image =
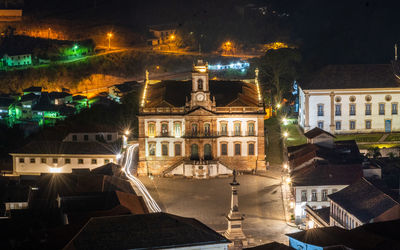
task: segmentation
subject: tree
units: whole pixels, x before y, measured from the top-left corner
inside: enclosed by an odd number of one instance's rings
[[[368,149],[367,157],[368,155],[368,157],[372,157],[376,159],[377,158],[381,157],[381,155],[379,147],[372,147]]]
[[[268,50],[263,57],[260,58],[257,63],[260,70],[260,79],[264,89],[268,89],[272,91],[273,99],[274,103],[281,103],[285,94],[289,92],[291,88],[291,85],[298,75],[297,66],[301,60],[301,56],[298,50],[294,49],[286,48],[274,50]]]

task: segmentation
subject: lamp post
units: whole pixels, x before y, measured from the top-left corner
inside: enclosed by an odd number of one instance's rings
[[[108,34],[107,32],[108,44],[108,48],[110,51],[111,47],[111,39],[113,35],[110,31]]]

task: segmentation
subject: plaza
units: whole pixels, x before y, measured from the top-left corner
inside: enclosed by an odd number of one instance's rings
[[[173,178],[165,178],[155,177],[151,179],[147,177],[139,177],[163,211],[185,217],[194,217],[213,229],[221,233],[225,231],[227,227],[227,221],[225,217],[229,211],[231,199],[231,187],[229,184],[233,178],[219,178],[200,180],[195,179]],[[285,221],[280,181],[279,175],[273,176],[241,175],[237,178],[240,185],[238,188],[239,200],[239,211],[244,214],[243,230],[247,237],[253,237],[255,244],[267,243],[273,241],[285,243],[289,242],[284,234],[298,231],[298,229],[288,226]]]

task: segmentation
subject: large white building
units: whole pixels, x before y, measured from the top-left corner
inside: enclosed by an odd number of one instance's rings
[[[400,80],[399,75],[396,75],[396,61],[392,64],[352,65],[331,65],[324,68],[315,74],[311,79],[303,81],[300,85],[299,90],[299,125],[306,131],[316,127],[320,128],[335,134],[346,133],[356,133],[387,132],[400,131],[400,116],[398,111],[400,98]]]
[[[139,116],[139,163],[138,174],[150,173],[158,175],[176,175],[199,178],[214,177],[220,175],[231,174],[233,169],[248,171],[265,168],[264,133],[264,110],[262,98],[257,79],[249,81],[221,81],[209,80],[208,69],[208,64],[200,60],[193,68],[191,81],[165,81],[155,84],[150,84],[146,80]]]
[[[83,133],[73,132],[67,135],[63,141],[34,141],[28,144],[11,154],[13,158],[13,173],[18,175],[23,174],[58,173],[70,173],[75,169],[93,169],[109,163],[116,163],[120,150],[119,145],[115,143],[118,138],[118,132],[87,132]]]

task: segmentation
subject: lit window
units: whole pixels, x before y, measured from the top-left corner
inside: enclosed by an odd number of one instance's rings
[[[235,146],[235,155],[241,155],[241,144],[240,143],[236,143]]]
[[[179,122],[175,122],[174,125],[174,129],[175,137],[180,137],[181,135],[181,123]]]
[[[227,123],[222,123],[220,124],[221,126],[221,135],[227,135]]]
[[[203,88],[203,80],[202,79],[198,79],[198,90],[202,90]]]
[[[196,124],[192,124],[192,135],[195,136],[197,135],[198,129],[198,125]]]
[[[255,134],[255,124],[253,122],[249,122],[251,123],[248,123],[248,135],[250,136],[254,136]]]
[[[240,136],[241,134],[241,124],[240,122],[236,122],[235,124],[234,122],[234,135],[236,136]]]
[[[168,136],[168,124],[166,123],[162,123],[161,126],[161,132],[162,136]]]
[[[148,136],[154,137],[155,135],[155,124],[153,123],[148,123]]]
[[[154,143],[150,143],[148,144],[149,146],[149,154],[150,156],[154,156],[156,151],[156,144]]]

